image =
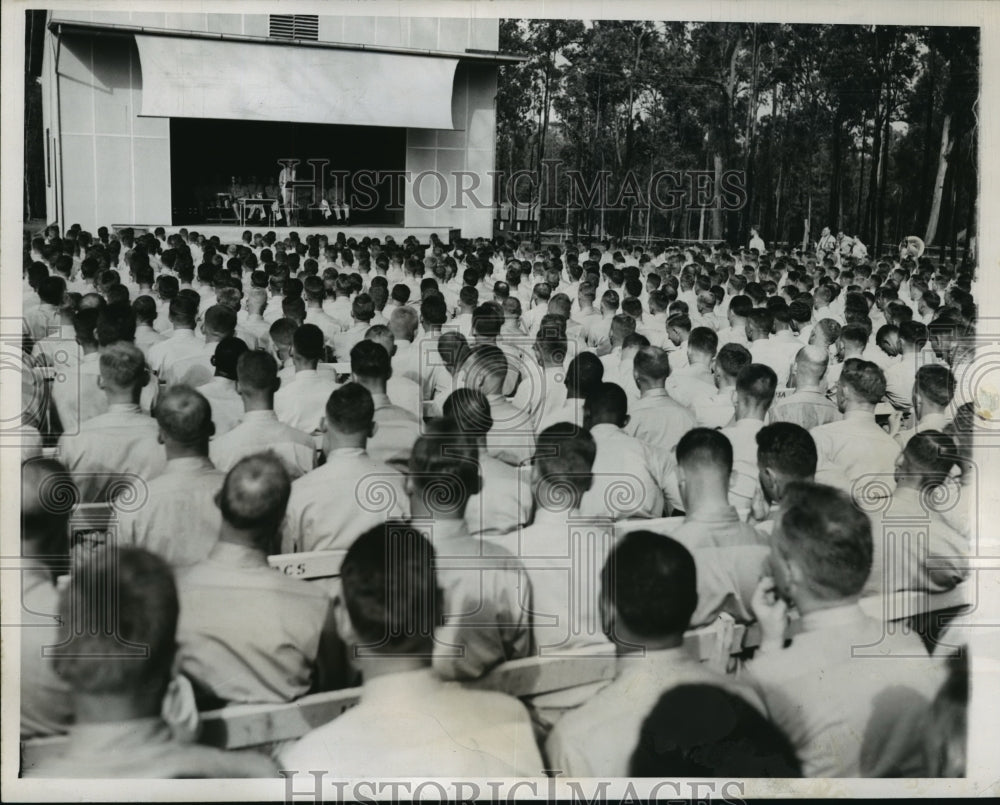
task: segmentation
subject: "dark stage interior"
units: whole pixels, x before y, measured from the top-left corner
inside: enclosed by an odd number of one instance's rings
[[[351,181],[357,183],[358,171],[401,172],[405,169],[406,129],[396,128],[174,118],[170,120],[173,225],[209,223],[231,224],[239,222],[235,214],[218,195],[231,193],[232,177],[239,177],[244,187],[256,180],[256,189],[269,198],[266,188],[276,189],[281,168],[280,159],[298,159],[297,180],[312,179],[313,167],[306,162],[310,159],[327,159],[324,190],[328,195],[335,185],[329,171],[345,171],[352,177],[344,185],[345,200],[351,205],[350,223],[361,225],[403,225],[402,198],[392,198],[392,179],[385,179],[373,189],[352,193]],[[301,226],[323,223],[316,210],[302,213]],[[310,192],[299,190],[296,199],[306,204]]]

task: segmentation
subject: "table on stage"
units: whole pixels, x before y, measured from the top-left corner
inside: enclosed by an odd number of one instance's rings
[[[240,225],[245,227],[246,223],[248,210],[254,207],[262,207],[267,218],[268,226],[273,226],[275,222],[275,216],[272,208],[277,200],[268,198],[239,198],[240,216]]]

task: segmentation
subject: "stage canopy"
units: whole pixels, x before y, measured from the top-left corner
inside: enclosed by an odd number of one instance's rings
[[[305,47],[135,34],[142,70],[142,116],[226,119],[440,129],[455,129],[452,114],[453,83],[458,59],[362,50]]]

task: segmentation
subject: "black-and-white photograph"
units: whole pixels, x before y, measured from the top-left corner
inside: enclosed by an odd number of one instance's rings
[[[280,801],[554,798],[591,802],[628,798],[740,802],[756,796],[1000,794],[995,752],[998,540],[990,534],[991,452],[1000,419],[1000,319],[989,317],[997,243],[984,198],[995,182],[996,87],[983,80],[1000,17],[980,2],[929,17],[920,1],[894,15],[855,2],[781,19],[743,3],[681,19],[668,2],[652,7],[470,3],[431,6],[372,3],[12,5],[4,10],[2,415],[3,783],[14,800],[170,798],[166,780],[189,780],[172,797]]]

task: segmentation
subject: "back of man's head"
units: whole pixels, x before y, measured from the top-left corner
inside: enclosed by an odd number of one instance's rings
[[[949,435],[937,430],[928,430],[916,433],[908,441],[902,455],[902,459],[896,473],[897,482],[901,480],[901,476],[905,476],[910,485],[926,490],[941,486],[949,477],[959,457],[955,440]]]
[[[633,360],[633,371],[638,378],[657,386],[662,386],[671,373],[668,354],[664,349],[653,346],[646,346],[640,348],[635,354]]]
[[[351,371],[356,379],[386,383],[392,374],[390,356],[384,347],[375,341],[363,340],[355,344],[350,353],[350,359]]]
[[[206,398],[190,386],[179,384],[170,387],[158,401],[155,413],[163,438],[181,447],[207,449],[208,441],[214,432],[211,407]]]
[[[649,531],[638,530],[627,533],[610,552],[601,572],[601,596],[605,602],[603,624],[606,635],[613,642],[620,644],[633,644],[644,639],[659,640],[670,638],[681,641],[697,605],[697,578],[695,561],[688,549],[671,537]]]
[[[565,384],[567,389],[568,396],[574,398],[585,398],[600,385],[603,379],[604,371],[604,365],[594,353],[588,352],[580,352],[570,363],[567,369]]]
[[[243,354],[249,351],[248,345],[241,339],[232,336],[221,339],[217,344],[212,360],[216,376],[236,381],[237,375],[237,365],[240,358]]]
[[[488,395],[501,392],[508,370],[508,362],[504,353],[499,347],[489,344],[483,344],[470,349],[467,359],[466,387],[478,388]]]
[[[504,315],[503,310],[497,303],[490,301],[477,306],[472,313],[472,330],[475,335],[486,338],[494,338],[498,336],[504,322]]]
[[[592,470],[596,454],[596,444],[590,432],[572,423],[556,423],[538,433],[532,464],[533,487],[537,504],[549,510],[566,511],[579,502],[579,498],[591,487],[593,479]]]
[[[454,391],[446,398],[443,408],[443,413],[446,418],[454,421],[460,432],[475,438],[485,436],[493,426],[493,420],[490,405],[485,395],[481,391],[468,388],[461,388]]]
[[[259,453],[242,459],[230,469],[218,494],[218,505],[224,522],[237,530],[252,533],[254,547],[268,554],[275,552],[278,548],[277,534],[284,518],[291,487],[291,480],[285,467],[277,457],[268,453]]]
[[[737,399],[751,410],[761,412],[767,410],[773,400],[777,384],[777,375],[768,365],[752,363],[742,369],[738,375],[736,383]]]
[[[236,374],[239,390],[243,392],[260,394],[273,393],[277,390],[277,377],[278,369],[276,360],[271,354],[256,350],[244,351],[238,358],[237,363]]]
[[[723,475],[728,478],[732,470],[734,458],[732,445],[729,439],[718,430],[702,427],[696,427],[686,432],[677,443],[676,450],[677,464],[687,472],[713,473]]]
[[[875,363],[856,358],[850,358],[844,361],[840,379],[840,383],[842,387],[849,391],[856,401],[867,405],[874,406],[881,400],[885,393],[886,387],[885,375]]]
[[[872,529],[869,518],[856,507],[850,495],[828,486],[803,482],[788,484],[772,537],[772,544],[778,555],[779,562],[797,564],[801,575],[799,582],[811,597],[826,601],[834,601],[854,598],[860,594],[871,572],[873,549]],[[795,599],[798,595],[793,587],[785,592]]]
[[[813,387],[818,386],[825,374],[828,366],[829,356],[828,350],[815,345],[802,347],[796,354],[795,363],[795,370],[796,387],[801,388],[807,386]]]
[[[374,404],[370,392],[358,383],[347,383],[332,392],[325,406],[325,412],[328,426],[345,435],[358,435],[371,432],[374,415]]]
[[[54,669],[76,696],[144,698],[143,704],[149,706],[161,701],[171,676],[176,647],[176,632],[179,610],[178,598],[172,570],[162,558],[141,548],[122,546],[115,549],[114,557],[101,549],[86,557],[73,571],[68,587],[60,598],[59,609],[63,624],[84,616],[92,623],[107,623],[114,619],[115,629],[88,629],[75,636],[73,640],[54,647]],[[122,651],[125,645],[141,647],[141,652]]]
[[[123,302],[117,302],[108,304],[99,309],[95,329],[95,335],[99,346],[104,347],[117,342],[130,342],[134,341],[136,326],[136,316],[130,305]]]
[[[125,342],[118,342],[110,345],[101,354],[99,363],[102,382],[107,389],[117,392],[137,391],[148,383],[148,374],[146,362],[142,352],[133,344]]]
[[[618,384],[605,382],[600,384],[585,400],[584,408],[585,412],[585,420],[591,427],[602,424],[611,424],[617,427],[624,427],[627,421],[628,401],[625,391]]]
[[[22,555],[42,558],[42,560],[56,562],[67,554],[67,527],[72,507],[64,504],[79,499],[76,485],[66,467],[54,458],[37,457],[25,461],[21,468],[21,499]],[[53,571],[62,572],[60,568],[52,567]]]
[[[938,364],[926,364],[919,367],[915,376],[915,389],[925,402],[929,402],[937,408],[945,408],[950,404],[954,396],[956,383],[954,375],[948,367]]]
[[[311,324],[303,324],[296,329],[293,338],[293,348],[296,356],[306,362],[311,364],[320,361],[324,355],[324,335],[318,326]]]
[[[762,476],[767,473],[775,474],[785,481],[812,481],[816,472],[818,459],[816,444],[808,430],[797,424],[788,422],[777,422],[760,428],[756,435],[758,467]]]
[[[409,462],[409,476],[414,490],[420,495],[427,510],[437,515],[457,514],[462,515],[469,497],[480,492],[481,484],[477,442],[472,435],[466,432],[453,419],[440,419],[427,424],[414,445]]]
[[[417,530],[390,523],[370,529],[356,539],[348,550],[341,568],[342,595],[350,621],[355,644],[369,646],[365,653],[413,655],[423,653],[430,659],[435,629],[442,613],[442,595],[437,583],[434,547]]]
[[[688,352],[701,356],[705,359],[709,360],[715,357],[719,341],[717,333],[713,330],[707,327],[697,327],[692,330],[688,340]]]

